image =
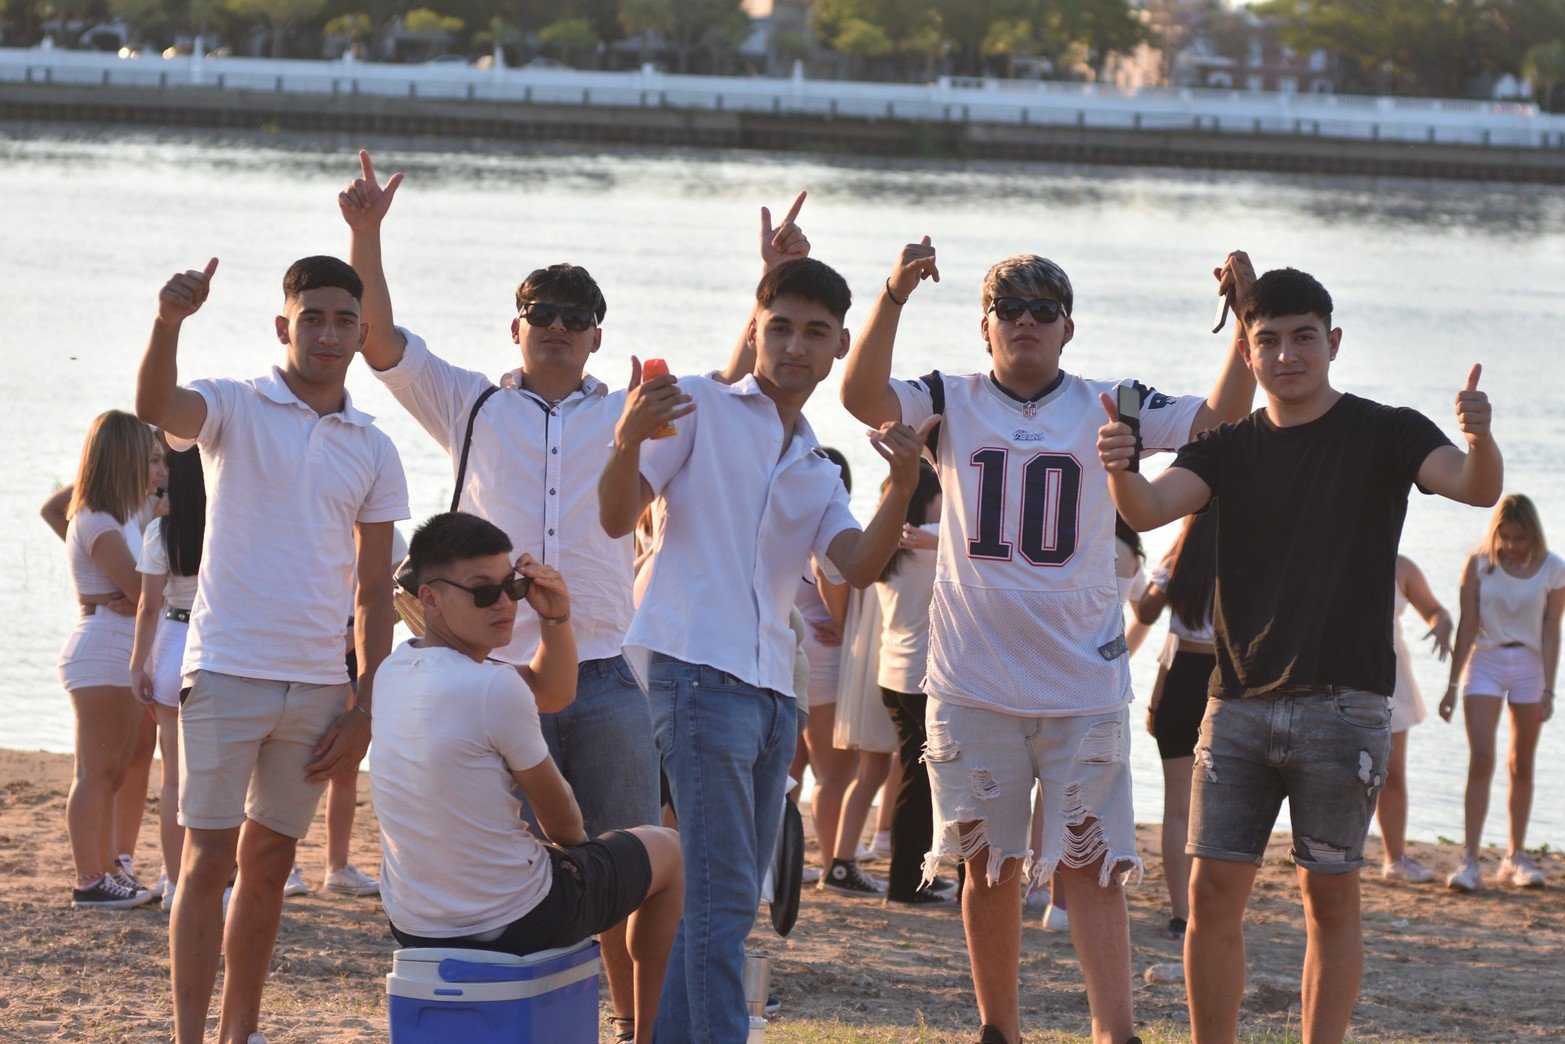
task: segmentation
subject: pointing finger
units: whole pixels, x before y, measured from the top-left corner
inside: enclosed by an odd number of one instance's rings
[[[370,156],[367,150],[360,150],[359,155],[362,173],[364,180],[374,182],[375,176]]]
[[[1475,364],[1468,375],[1464,391],[1477,391],[1482,369],[1482,364]]]
[[[788,224],[794,222],[799,214],[805,201],[807,195],[807,191],[801,191],[796,198],[784,219],[784,224]]]

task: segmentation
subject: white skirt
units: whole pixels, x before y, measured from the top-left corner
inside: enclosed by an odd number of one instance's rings
[[[94,614],[80,617],[62,650],[57,664],[59,677],[64,688],[69,692],[92,687],[131,688],[131,680],[129,667],[134,636],[134,619],[100,607]]]

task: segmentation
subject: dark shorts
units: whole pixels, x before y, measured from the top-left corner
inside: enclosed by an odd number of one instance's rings
[[[1208,697],[1208,687],[1216,662],[1214,654],[1179,651],[1168,669],[1153,720],[1153,732],[1157,742],[1160,758],[1164,761],[1193,756]]]
[[[414,936],[391,925],[392,935],[405,947],[441,947],[489,950],[525,955],[555,948],[571,946],[618,925],[641,905],[650,887],[652,876],[650,859],[642,842],[632,832],[610,831],[580,846],[548,847],[554,876],[551,890],[535,908],[505,928],[497,938],[486,940],[467,937],[433,938]]]

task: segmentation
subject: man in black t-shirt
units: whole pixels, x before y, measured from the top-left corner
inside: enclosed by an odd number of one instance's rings
[[[1267,405],[1247,418],[1204,433],[1181,451],[1171,467],[1152,481],[1127,469],[1136,440],[1105,396],[1109,422],[1100,430],[1098,447],[1117,509],[1136,530],[1150,530],[1216,502],[1219,533],[1214,617],[1217,661],[1196,753],[1188,850],[1194,858],[1185,963],[1193,1037],[1197,1044],[1234,1039],[1244,983],[1243,911],[1282,799],[1288,798],[1308,939],[1303,976],[1303,1037],[1310,1040],[1341,1040],[1348,1028],[1363,966],[1358,877],[1367,829],[1384,775],[1389,748],[1389,698],[1396,678],[1391,626],[1396,553],[1411,486],[1477,507],[1493,505],[1501,491],[1504,463],[1490,432],[1490,408],[1475,365],[1455,403],[1466,454],[1417,411],[1385,406],[1331,388],[1328,369],[1341,344],[1341,330],[1331,328],[1331,297],[1311,275],[1287,268],[1263,275],[1240,305],[1245,357],[1267,397]]]

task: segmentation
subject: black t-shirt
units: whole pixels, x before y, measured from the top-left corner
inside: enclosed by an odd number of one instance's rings
[[[1180,451],[1172,466],[1187,468],[1213,489],[1218,515],[1218,561],[1214,613],[1217,664],[1209,690],[1213,697],[1252,696],[1287,687],[1332,685],[1391,695],[1396,682],[1392,629],[1396,556],[1410,488],[1428,455],[1451,441],[1427,418],[1413,409],[1389,407],[1346,393],[1323,416],[1306,424],[1278,429],[1263,408],[1239,422],[1208,431]]]

